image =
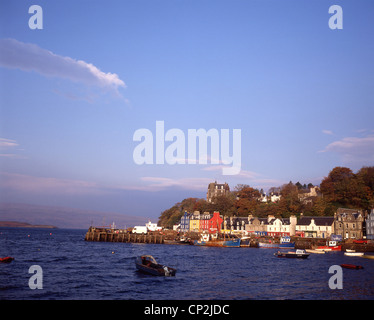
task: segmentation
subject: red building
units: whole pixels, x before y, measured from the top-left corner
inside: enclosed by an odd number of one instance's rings
[[[219,212],[215,211],[212,218],[208,220],[208,229],[209,233],[213,233],[220,232],[223,219],[220,217]]]
[[[209,222],[213,215],[208,212],[204,212],[204,213],[200,215],[200,232],[209,231]]]

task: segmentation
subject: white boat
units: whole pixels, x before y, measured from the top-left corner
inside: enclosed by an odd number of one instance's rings
[[[349,256],[362,256],[365,254],[362,252],[345,252],[344,255]]]
[[[346,249],[346,252],[355,252],[355,250],[353,249]]]
[[[321,254],[325,254],[326,252],[323,250],[308,249],[304,250],[309,253]]]

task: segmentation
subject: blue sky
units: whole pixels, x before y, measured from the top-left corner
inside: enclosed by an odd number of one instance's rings
[[[208,183],[215,180],[229,183],[232,188],[239,182],[266,189],[291,181],[318,184],[334,166],[347,166],[355,171],[366,165],[374,165],[374,59],[374,27],[373,22],[374,4],[371,0],[345,1],[310,0],[306,1],[199,0],[66,1],[15,1],[5,0],[0,3],[0,176],[1,201],[66,206],[111,211],[155,218],[164,210],[186,197],[205,197]],[[154,133],[157,120],[164,121],[166,130],[177,128],[187,133],[188,129],[241,129],[242,172],[234,176],[222,176],[221,165],[135,165],[132,155],[137,143],[132,140],[136,129],[147,128]],[[31,4],[39,4],[43,10],[43,30],[31,30],[28,25],[29,17],[28,9]],[[343,30],[330,30],[328,8],[335,3],[343,8]]]

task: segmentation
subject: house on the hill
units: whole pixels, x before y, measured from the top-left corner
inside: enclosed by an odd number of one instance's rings
[[[216,180],[214,183],[210,183],[208,186],[207,197],[207,201],[208,203],[212,203],[214,197],[221,196],[225,196],[229,194],[230,193],[230,189],[228,184],[226,183],[222,184],[218,184]]]

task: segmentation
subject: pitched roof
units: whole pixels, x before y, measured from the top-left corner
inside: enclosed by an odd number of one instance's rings
[[[297,225],[310,225],[313,218],[315,225],[320,226],[332,225],[334,222],[334,217],[329,217],[311,216],[302,216],[297,223]]]

